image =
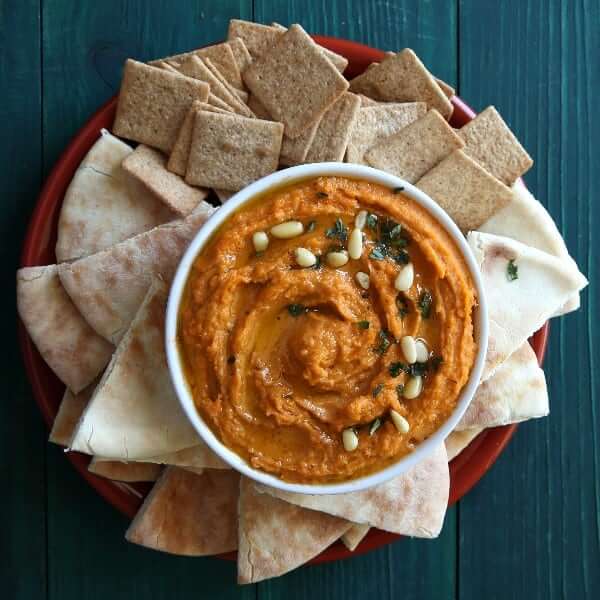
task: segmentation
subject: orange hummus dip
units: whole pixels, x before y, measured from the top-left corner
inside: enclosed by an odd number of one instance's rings
[[[217,437],[254,467],[292,482],[319,483],[347,480],[379,470],[403,456],[438,429],[451,414],[471,371],[477,350],[473,334],[473,310],[477,301],[474,285],[462,255],[449,234],[426,210],[401,192],[368,182],[338,177],[319,177],[276,189],[239,210],[217,232],[196,259],[186,287],[179,320],[179,342],[189,384],[198,411]]]

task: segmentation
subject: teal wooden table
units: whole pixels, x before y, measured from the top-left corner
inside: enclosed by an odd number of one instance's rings
[[[1,328],[3,399],[0,403],[1,484],[0,563],[3,599],[65,599],[298,598],[507,599],[600,598],[600,419],[598,376],[600,333],[599,265],[600,215],[598,186],[600,123],[600,1],[389,0],[0,0],[0,245],[3,287]],[[551,418],[523,425],[501,458],[480,484],[448,514],[442,534],[436,541],[402,540],[367,555],[332,564],[302,568],[280,579],[242,588],[235,586],[235,565],[215,559],[180,559],[128,545],[122,536],[128,522],[79,478],[58,448],[46,444],[47,433],[32,398],[16,345],[14,277],[24,230],[41,184],[67,142],[96,108],[117,91],[123,60],[129,56],[145,60],[220,40],[231,17],[286,24],[300,21],[308,31],[352,39],[387,50],[411,46],[435,74],[452,84],[477,111],[493,102],[537,161],[525,180],[554,216],[576,260],[592,282],[582,297],[582,310],[553,324],[546,365],[551,401]]]

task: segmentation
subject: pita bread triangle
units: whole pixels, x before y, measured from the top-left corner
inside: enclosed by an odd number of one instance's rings
[[[193,429],[179,404],[169,376],[164,347],[164,326],[167,286],[161,280],[154,280],[130,328],[117,349],[81,418],[70,445],[70,449],[106,458],[127,461],[173,452],[199,444],[201,440]]]
[[[207,556],[235,550],[237,546],[237,504],[239,492],[239,474],[234,471],[215,471],[207,470],[200,474],[193,473],[176,467],[168,467],[157,481],[145,500],[125,534],[125,538],[129,541],[152,549],[179,555],[194,556]]]
[[[258,491],[269,494],[294,504],[340,517],[356,523],[365,524],[396,533],[416,537],[433,538],[440,534],[446,510],[449,493],[449,474],[445,449],[442,444],[432,454],[405,473],[375,487],[363,491],[332,495],[313,495],[288,492],[265,486],[261,484],[255,484]]]
[[[565,260],[576,270],[578,266],[569,254],[564,241],[553,219],[545,208],[529,191],[525,186],[522,180],[517,180],[512,187],[513,193],[513,198],[511,202],[477,229],[482,232],[505,236],[511,238]],[[580,305],[579,293],[575,293],[553,316],[558,316],[578,309]]]
[[[192,213],[184,219],[165,224],[126,240],[106,250],[78,260],[72,263],[64,263],[60,265],[59,273],[62,283],[72,300],[95,331],[116,345],[126,331],[143,299],[153,276],[160,276],[166,281],[170,281],[180,258],[192,238],[203,223],[216,210],[203,200]]]
[[[94,331],[79,312],[61,284],[56,265],[34,267],[26,267],[17,271],[17,306],[20,317],[36,347],[44,360],[63,383],[75,393],[80,392],[92,382],[107,364],[113,351],[113,346]]]
[[[58,411],[55,417],[49,437],[49,441],[56,444],[64,446],[68,446],[72,438],[73,433],[82,414],[94,390],[95,385],[91,385],[86,388],[77,394],[73,394],[68,388],[66,389]]]
[[[445,441],[445,444],[448,456],[448,461],[452,460],[462,452],[483,430],[483,428],[477,428],[473,429],[469,429],[461,431],[452,431]]]
[[[112,480],[124,482],[143,482],[156,481],[161,472],[161,466],[156,464],[139,462],[105,461],[98,460],[95,456],[88,466],[88,470],[93,473],[102,477]]]
[[[502,363],[536,331],[575,293],[587,285],[587,281],[579,271],[564,261],[546,253],[508,238],[474,231],[469,233],[467,238],[480,268],[488,306],[489,328],[488,346],[482,381],[488,379]],[[517,269],[517,278],[509,278],[509,267],[512,263]]]
[[[173,219],[177,216],[153,194],[121,168],[122,161],[133,152],[132,148],[103,129],[100,137],[82,161],[65,194],[59,220],[56,253],[58,262],[75,259],[98,252],[119,242]]]
[[[351,528],[341,536],[341,539],[344,544],[350,551],[354,551],[371,529],[369,525],[363,524],[353,524]]]
[[[544,372],[539,366],[536,355],[528,342],[524,343],[504,361],[490,378],[480,384],[468,408],[456,428],[458,431],[468,429],[494,427],[545,416],[549,413],[548,394]]]
[[[251,481],[243,477],[240,484],[239,507],[238,584],[253,583],[289,572],[317,555],[342,535],[352,524],[345,520],[320,512],[309,510],[257,491]]]

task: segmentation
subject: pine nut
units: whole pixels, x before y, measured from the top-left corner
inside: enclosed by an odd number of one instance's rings
[[[402,337],[401,342],[401,348],[404,356],[408,364],[414,364],[417,360],[417,352],[416,343],[414,337],[408,335]]]
[[[355,274],[355,279],[360,287],[366,290],[369,289],[370,285],[370,278],[368,274],[360,271]]]
[[[315,255],[311,251],[307,249],[302,247],[298,247],[295,251],[295,255],[296,263],[301,267],[306,268],[311,267],[315,265],[317,260]]]
[[[304,231],[304,227],[302,223],[298,221],[288,221],[279,224],[272,227],[270,231],[273,236],[279,239],[289,239],[301,235]]]
[[[422,380],[421,376],[415,376],[410,378],[404,387],[403,394],[404,398],[409,399],[413,399],[419,396],[422,390]]]
[[[361,230],[365,227],[368,214],[366,210],[362,210],[356,215],[355,220],[355,227]]]
[[[337,268],[345,265],[348,261],[348,254],[344,251],[340,251],[338,252],[329,252],[326,256],[326,260],[328,265],[333,268]]]
[[[414,268],[411,262],[401,269],[399,273],[394,282],[394,286],[397,291],[405,292],[409,290],[412,286],[414,281]]]
[[[410,429],[410,425],[406,418],[399,413],[395,410],[391,408],[390,415],[392,420],[396,428],[400,433],[404,434],[408,433]]]
[[[360,228],[355,228],[351,233],[349,238],[348,245],[348,254],[351,259],[356,260],[360,258],[362,254],[363,246],[362,232]]]
[[[359,438],[355,432],[352,428],[348,428],[343,431],[342,436],[343,445],[345,450],[349,452],[355,451],[358,446]]]
[[[253,245],[256,252],[261,252],[266,250],[269,244],[269,239],[267,235],[264,231],[258,231],[253,234],[252,239]]]
[[[419,339],[416,342],[416,362],[421,363],[425,363],[429,358],[429,350],[426,344],[423,340]]]

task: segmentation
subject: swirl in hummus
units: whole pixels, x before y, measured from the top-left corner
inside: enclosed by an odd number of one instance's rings
[[[471,371],[477,350],[473,335],[474,285],[462,255],[449,234],[424,208],[401,192],[368,182],[338,177],[318,177],[277,189],[246,205],[225,222],[196,259],[186,287],[179,320],[179,344],[196,408],[217,437],[254,467],[289,481],[311,483],[347,480],[379,470],[402,457],[439,428],[452,412]]]

